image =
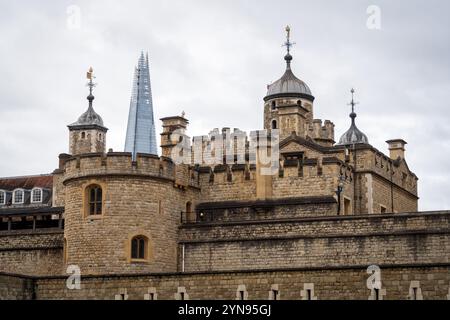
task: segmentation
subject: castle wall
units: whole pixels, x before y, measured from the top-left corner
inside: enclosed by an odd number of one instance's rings
[[[63,235],[61,231],[56,232],[38,233],[27,232],[5,233],[0,234],[0,272],[6,272],[27,275],[58,275],[62,273],[63,269]]]
[[[184,226],[181,230],[180,242],[185,248],[184,263],[186,271],[246,270],[272,268],[341,266],[345,265],[429,263],[449,262],[450,257],[448,249],[450,245],[449,229],[450,213],[445,213],[385,215],[381,216],[355,216],[293,219],[255,222],[223,222],[219,224],[201,224]]]
[[[30,300],[34,298],[34,289],[35,283],[33,279],[17,276],[6,274],[0,272],[0,300]]]
[[[245,294],[249,300],[268,300],[271,288],[278,288],[279,298],[283,300],[302,300],[306,295],[304,286],[313,287],[312,296],[319,300],[368,300],[372,293],[367,287],[368,276],[367,267],[334,268],[322,269],[309,268],[299,269],[262,271],[177,274],[152,274],[136,276],[108,276],[86,277],[81,279],[81,290],[68,290],[66,286],[66,278],[43,278],[34,280],[36,298],[40,300],[49,299],[83,299],[114,300],[118,294],[126,294],[127,300],[144,300],[144,296],[150,292],[154,293],[157,300],[175,300],[179,291],[185,291],[185,296],[191,300],[217,299],[224,300],[234,300],[239,296],[238,289],[246,288]],[[380,296],[385,300],[405,300],[409,298],[411,285],[418,285],[423,300],[448,300],[450,278],[449,265],[435,266],[425,266],[396,267],[390,266],[381,266],[381,274],[382,288]],[[31,288],[25,286],[22,292],[18,287],[23,280],[19,280],[6,276],[0,276],[0,298],[5,299],[30,297]]]
[[[256,200],[256,183],[255,170],[250,170],[248,179],[246,179],[244,170],[239,170],[237,171],[232,171],[231,177],[231,181],[228,180],[228,175],[226,171],[218,172],[214,173],[213,181],[211,181],[211,175],[208,173],[200,173],[201,199],[202,202],[223,201]]]

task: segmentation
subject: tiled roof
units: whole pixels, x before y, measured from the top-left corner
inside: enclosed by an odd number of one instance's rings
[[[11,191],[20,188],[29,190],[35,188],[33,187],[38,187],[46,189],[52,189],[53,185],[53,176],[49,174],[45,174],[47,175],[28,176],[14,177],[0,178],[0,190],[6,190]]]

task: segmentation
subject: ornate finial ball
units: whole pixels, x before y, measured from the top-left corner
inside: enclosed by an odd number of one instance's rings
[[[287,25],[285,30],[287,31],[285,32],[290,32],[290,27],[291,26]]]
[[[355,89],[353,87],[351,90],[352,95],[354,92],[355,94]]]
[[[91,72],[93,72],[93,68],[91,66],[89,69],[89,72],[93,73]]]

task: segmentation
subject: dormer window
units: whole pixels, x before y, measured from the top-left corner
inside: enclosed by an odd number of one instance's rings
[[[43,198],[42,195],[42,189],[38,188],[36,188],[32,190],[31,202],[34,203],[42,203]]]
[[[0,190],[0,205],[5,205],[6,203],[6,195],[5,191]]]
[[[24,202],[24,191],[21,189],[17,189],[19,190],[15,190],[13,194],[13,204],[23,204]]]

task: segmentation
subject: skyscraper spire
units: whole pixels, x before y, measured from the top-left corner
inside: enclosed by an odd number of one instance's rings
[[[157,155],[156,136],[153,109],[152,95],[150,79],[148,53],[144,57],[144,52],[142,51],[136,68],[135,68],[129,114],[125,147],[125,152],[131,152],[133,155],[133,159],[135,159],[137,153],[144,153]]]

